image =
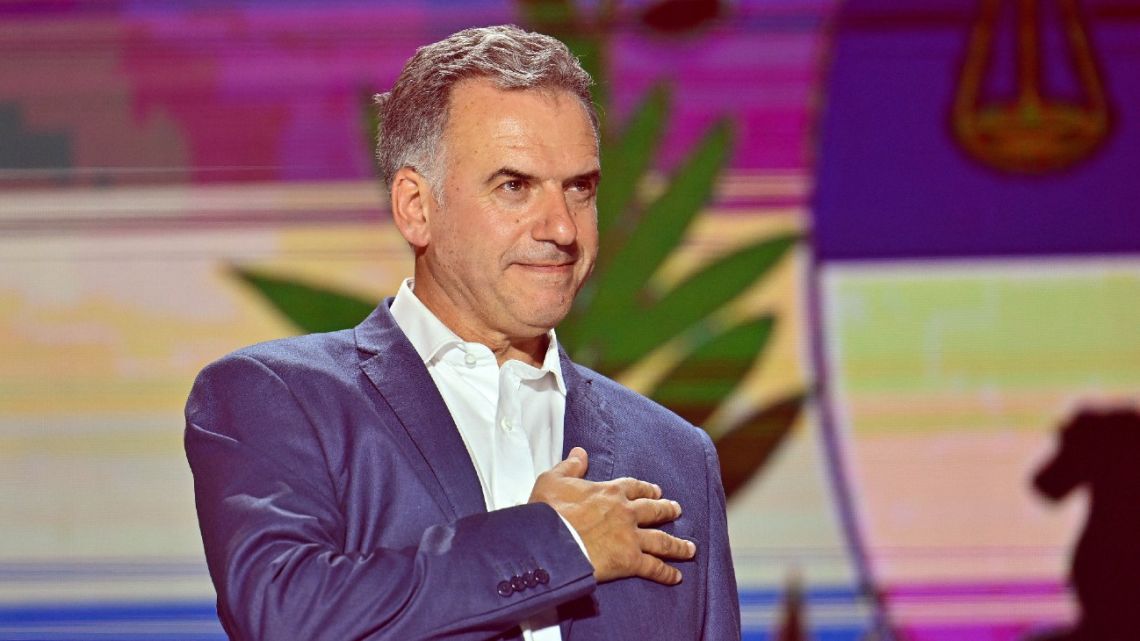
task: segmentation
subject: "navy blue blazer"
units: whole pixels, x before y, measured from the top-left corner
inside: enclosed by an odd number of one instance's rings
[[[391,298],[355,329],[279,340],[242,349],[208,366],[198,377],[187,403],[185,445],[194,480],[197,509],[209,570],[218,594],[218,615],[231,639],[302,640],[515,639],[519,622],[543,610],[558,607],[564,640],[739,639],[739,607],[727,536],[724,499],[715,451],[707,435],[658,405],[569,360],[563,351],[562,365],[567,391],[564,450],[581,445],[589,454],[588,480],[602,481],[627,475],[660,485],[666,497],[680,501],[684,516],[661,529],[697,543],[696,559],[677,564],[685,577],[679,586],[663,586],[637,577],[596,584],[591,566],[553,509],[541,503],[487,512],[474,467],[447,408],[422,361],[388,312]]]

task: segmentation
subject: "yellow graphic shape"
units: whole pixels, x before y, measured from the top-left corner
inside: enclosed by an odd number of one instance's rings
[[[983,100],[981,90],[986,74],[991,71],[996,28],[1004,0],[982,0],[980,16],[972,30],[966,59],[956,92],[952,116],[952,129],[957,140],[970,156],[995,169],[1016,174],[1040,174],[1069,167],[1087,158],[1108,137],[1109,113],[1104,85],[1096,66],[1094,52],[1075,0],[1058,0],[1064,34],[1071,53],[1071,62],[1083,93],[1084,105],[1045,96],[1042,86],[1038,0],[1016,0],[1017,92],[1013,101]]]

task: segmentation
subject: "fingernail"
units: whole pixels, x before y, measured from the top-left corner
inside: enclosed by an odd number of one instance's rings
[[[681,508],[680,504],[676,501],[670,501],[675,510],[679,513],[681,512]]]
[[[686,541],[689,555],[691,556],[695,555],[696,549],[695,544],[691,541]]]

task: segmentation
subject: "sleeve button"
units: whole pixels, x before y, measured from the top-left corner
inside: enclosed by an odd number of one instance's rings
[[[549,583],[550,577],[549,573],[544,569],[540,568],[534,571],[534,576],[537,582],[544,585]]]
[[[512,577],[510,583],[512,587],[515,592],[520,592],[526,589],[527,587],[526,583],[523,577],[517,575]]]
[[[536,576],[534,572],[528,571],[523,575],[523,579],[525,582],[527,588],[533,588],[538,585],[538,581]]]
[[[510,582],[505,580],[500,582],[497,586],[497,593],[502,597],[508,597],[512,595],[514,591],[511,580]]]

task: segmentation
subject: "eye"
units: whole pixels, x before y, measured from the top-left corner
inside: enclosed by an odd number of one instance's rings
[[[576,192],[580,195],[585,196],[592,196],[596,190],[597,184],[597,180],[590,178],[582,178],[570,182],[567,186],[568,191]]]
[[[505,191],[514,193],[521,192],[525,187],[525,183],[520,179],[514,179],[503,182],[499,188]]]

